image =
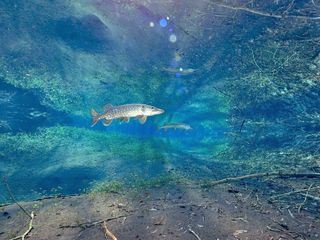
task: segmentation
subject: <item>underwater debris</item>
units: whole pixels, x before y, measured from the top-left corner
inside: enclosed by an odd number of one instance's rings
[[[158,128],[159,130],[164,129],[166,132],[169,129],[174,129],[174,130],[178,129],[187,130],[185,131],[192,130],[192,127],[190,125],[182,123],[169,123],[171,124],[166,124],[162,126],[161,126]]]
[[[109,126],[111,123],[113,119],[119,119],[124,122],[129,122],[131,117],[137,117],[142,125],[146,122],[148,116],[152,116],[156,115],[161,114],[165,111],[156,107],[144,104],[130,104],[115,106],[111,106],[113,105],[109,104],[104,107],[104,113],[102,114],[97,113],[94,109],[91,110],[91,114],[93,118],[91,127],[93,127],[99,120],[106,119],[103,123],[104,126]]]

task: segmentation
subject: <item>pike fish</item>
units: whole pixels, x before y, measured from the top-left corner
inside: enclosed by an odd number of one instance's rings
[[[151,116],[161,114],[165,111],[156,107],[144,104],[128,104],[124,105],[114,106],[110,104],[107,104],[104,108],[104,113],[100,114],[93,109],[91,111],[91,115],[93,119],[92,122],[92,127],[100,120],[104,120],[103,125],[108,127],[111,123],[113,119],[118,119],[125,122],[129,122],[130,118],[134,117],[138,118],[141,124],[144,124],[149,116]]]
[[[190,125],[182,123],[170,123],[172,124],[167,124],[162,126],[157,129],[161,130],[159,129],[164,129],[166,131],[168,129],[174,129],[174,130],[178,129],[187,130],[185,131],[190,130],[193,128]]]
[[[170,68],[163,68],[163,70],[169,73],[171,73],[178,74],[176,73],[183,75],[189,75],[194,73],[198,70],[197,69],[187,68],[189,69],[178,68],[174,68],[168,67]]]

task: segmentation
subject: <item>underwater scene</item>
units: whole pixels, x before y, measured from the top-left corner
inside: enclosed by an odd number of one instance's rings
[[[17,239],[44,240],[58,239],[123,240],[129,239],[240,240],[320,239],[320,0],[31,0],[0,0],[0,239],[13,240]]]

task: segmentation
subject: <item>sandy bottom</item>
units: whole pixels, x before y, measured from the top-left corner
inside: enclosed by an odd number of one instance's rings
[[[103,193],[96,195],[84,195],[68,197],[61,197],[21,203],[27,210],[36,214],[32,230],[28,235],[27,239],[33,240],[72,239],[93,239],[97,240],[110,239],[105,237],[101,221],[106,220],[107,227],[119,240],[134,239],[144,240],[149,239],[217,240],[234,239],[320,239],[320,220],[307,211],[290,211],[282,206],[271,204],[249,191],[241,190],[227,185],[208,189],[203,189],[196,187],[175,186],[144,190],[127,193]],[[16,205],[8,205],[0,208],[0,239],[9,239],[25,232],[28,227],[29,219]]]

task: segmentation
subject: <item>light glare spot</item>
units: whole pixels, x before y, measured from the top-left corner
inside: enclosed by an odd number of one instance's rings
[[[154,22],[150,22],[149,25],[150,27],[154,27]]]
[[[173,43],[175,43],[177,40],[177,38],[175,34],[171,34],[169,38],[169,41]]]
[[[167,25],[168,24],[166,19],[162,18],[159,22],[160,26],[162,27],[166,27]]]

